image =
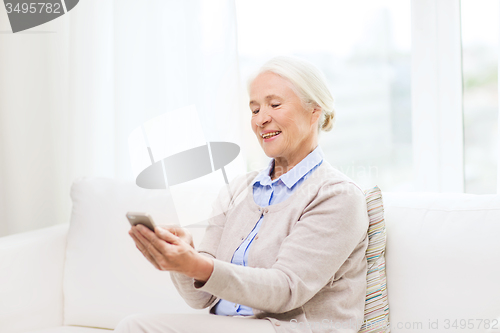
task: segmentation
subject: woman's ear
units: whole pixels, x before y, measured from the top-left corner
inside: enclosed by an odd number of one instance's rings
[[[320,120],[319,119],[322,113],[322,108],[316,103],[312,105],[312,110],[311,125],[318,122],[316,121]]]

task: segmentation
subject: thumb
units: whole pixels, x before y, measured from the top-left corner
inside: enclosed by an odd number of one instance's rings
[[[176,245],[180,243],[180,238],[168,230],[164,228],[156,227],[155,229],[155,233],[157,236],[159,238],[169,243],[174,244]]]
[[[177,236],[179,235],[180,231],[182,231],[182,229],[177,225],[159,225],[159,227],[165,229],[169,231],[173,234]]]

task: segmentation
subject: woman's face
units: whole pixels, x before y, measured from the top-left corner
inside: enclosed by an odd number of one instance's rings
[[[268,157],[275,158],[278,163],[281,157],[289,163],[293,163],[293,160],[299,158],[299,161],[312,151],[317,145],[317,122],[321,110],[317,108],[305,109],[300,99],[294,91],[290,82],[276,74],[269,72],[264,72],[255,78],[250,87],[250,108],[252,112],[252,118],[251,122],[252,128],[261,146]]]

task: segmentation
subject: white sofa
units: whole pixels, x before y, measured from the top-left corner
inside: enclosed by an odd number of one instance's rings
[[[129,226],[124,214],[127,210],[146,211],[161,220],[167,198],[165,191],[140,189],[134,184],[99,178],[84,178],[75,182],[71,190],[73,209],[70,224],[65,224],[0,239],[0,332],[43,332],[47,333],[78,332],[101,332],[105,329],[112,329],[126,315],[141,312],[202,313],[208,310],[191,310],[178,294],[171,282],[168,272],[157,271],[140,254],[127,233]],[[383,193],[387,230],[386,263],[391,326],[391,332],[490,332],[493,321],[500,316],[500,195],[480,195],[414,193]],[[190,229],[198,245],[205,229],[199,227]]]

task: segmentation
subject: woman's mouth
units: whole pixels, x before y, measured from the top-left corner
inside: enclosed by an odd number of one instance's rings
[[[272,140],[279,136],[281,133],[281,131],[274,131],[276,132],[271,132],[263,134],[262,137],[265,143]]]

